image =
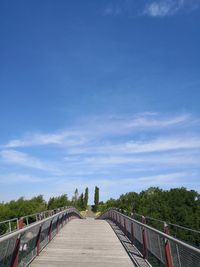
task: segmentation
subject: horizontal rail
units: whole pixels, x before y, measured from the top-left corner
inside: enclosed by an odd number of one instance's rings
[[[6,266],[14,267],[24,267],[29,265],[29,264],[52,239],[66,223],[70,220],[74,218],[82,218],[79,212],[74,208],[68,208],[49,217],[33,223],[26,227],[6,235],[0,238],[0,267],[8,267]]]
[[[164,221],[160,219],[152,218],[154,217],[145,216],[145,218],[148,219],[159,222],[165,224],[163,223],[167,223],[168,225],[169,227],[169,225],[185,230],[199,234],[200,234],[200,231],[198,230],[193,229],[180,225],[176,224],[166,221]],[[140,218],[144,217],[143,215],[136,213],[131,213],[134,215],[142,217]]]
[[[1,237],[15,231],[19,229],[27,226],[31,224],[37,222],[35,221],[40,221],[53,215],[54,214],[56,214],[61,211],[72,207],[68,206],[70,207],[63,207],[52,210],[48,210],[36,213],[23,216],[19,218],[15,218],[2,221],[0,221],[0,228],[1,226],[0,233],[0,237]]]
[[[18,220],[18,218],[12,218],[14,219],[3,220],[5,221],[0,221],[0,225],[5,223],[12,222]]]
[[[124,232],[124,233],[140,251],[143,255],[153,266],[157,266],[156,264],[162,264],[158,266],[177,267],[190,266],[200,267],[200,249],[190,245],[168,234],[167,228],[165,229],[165,233],[146,224],[144,219],[142,223],[122,213],[115,209],[109,209],[98,218],[103,219],[109,219],[116,223]]]

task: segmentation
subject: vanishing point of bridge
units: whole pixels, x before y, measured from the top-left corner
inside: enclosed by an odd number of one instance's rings
[[[53,212],[46,218],[45,214],[36,215],[36,221],[29,224],[27,216],[17,221],[18,230],[12,231],[10,233],[0,237],[0,267],[23,267],[27,266],[36,267],[70,266],[83,267],[104,267],[108,266],[125,267],[133,266],[144,267],[150,266],[161,267],[200,267],[200,250],[196,247],[192,246],[169,235],[166,227],[164,233],[145,224],[145,221],[141,222],[129,217],[115,209],[110,209],[100,216],[98,219],[90,218],[83,219],[77,210],[71,207],[69,208],[63,208],[61,211]],[[11,223],[9,222],[10,231],[12,230]]]

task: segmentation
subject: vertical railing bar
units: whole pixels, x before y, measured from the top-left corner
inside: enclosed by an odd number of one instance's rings
[[[14,267],[18,267],[19,259],[19,253],[20,243],[21,235],[19,235],[16,240],[15,246],[12,256],[11,265],[9,266]]]
[[[172,263],[171,251],[170,244],[169,240],[167,238],[163,239],[165,240],[165,249],[166,265],[167,267],[171,267],[173,266]],[[167,223],[164,222],[164,233],[169,235],[169,229]]]
[[[11,222],[9,220],[9,231],[11,234],[12,231]]]
[[[42,225],[40,225],[38,233],[36,240],[36,246],[35,244],[36,250],[36,255],[39,256],[40,252],[40,238],[42,229]]]
[[[146,231],[144,227],[142,227],[142,234],[143,248],[143,258],[146,259],[147,257],[147,244],[146,235]],[[146,220],[144,216],[142,218],[142,223],[145,224],[146,222]]]

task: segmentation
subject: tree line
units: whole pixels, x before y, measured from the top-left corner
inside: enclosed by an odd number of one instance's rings
[[[84,192],[79,195],[78,189],[75,190],[74,194],[70,200],[67,195],[68,194],[63,194],[59,196],[55,197],[52,197],[47,201],[46,202],[42,195],[37,196],[32,198],[28,200],[22,197],[17,200],[13,200],[9,202],[5,203],[4,202],[0,203],[0,222],[6,220],[15,218],[19,218],[24,216],[32,214],[39,213],[46,210],[53,210],[61,207],[68,206],[73,206],[77,208],[79,210],[84,210],[87,208],[88,204],[89,191],[87,186]]]
[[[125,211],[129,215],[134,212],[136,219],[141,219],[135,214],[140,214],[146,216],[184,226],[193,229],[200,230],[200,196],[198,192],[194,190],[188,190],[185,188],[176,188],[168,190],[163,190],[157,187],[152,187],[139,193],[135,192],[130,192],[123,194],[117,199],[112,198],[104,202],[100,201],[100,190],[96,185],[94,195],[94,204],[91,209],[95,212],[102,212],[111,207],[115,207]],[[28,200],[22,197],[17,200],[13,200],[7,203],[0,203],[0,221],[28,215],[48,210],[53,210],[65,206],[73,206],[80,210],[86,210],[88,206],[89,191],[87,186],[84,192],[79,194],[78,189],[76,189],[71,199],[65,194],[56,197],[52,197],[46,202],[41,194]],[[176,235],[184,235],[184,239],[191,239],[191,233],[186,231],[179,233],[179,228],[178,230],[174,228],[172,231],[176,232]],[[158,228],[162,226],[153,221],[149,221],[153,226]]]
[[[200,234],[191,232],[175,226],[175,224],[200,231],[200,195],[197,191],[193,190],[188,190],[185,188],[175,188],[168,190],[163,190],[157,187],[152,187],[139,193],[134,192],[130,192],[123,194],[117,199],[112,198],[105,202],[100,202],[98,208],[99,211],[102,212],[111,207],[115,207],[120,209],[127,214],[135,217],[135,219],[139,220],[142,218],[138,214],[148,217],[147,223],[154,227],[158,228],[159,230],[163,230],[163,224],[155,220],[150,220],[152,218],[172,223],[170,226],[170,233],[174,236],[181,239],[200,246]]]

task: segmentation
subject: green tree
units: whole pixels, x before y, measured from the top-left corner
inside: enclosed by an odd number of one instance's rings
[[[63,194],[63,195],[56,197],[50,198],[48,202],[48,206],[47,204],[48,209],[50,209],[50,210],[59,208],[71,205],[71,203],[68,198],[66,194]]]
[[[93,209],[95,213],[98,209],[99,201],[99,189],[96,185],[95,187],[94,200],[94,208]]]
[[[80,210],[84,210],[85,206],[84,198],[84,194],[82,192],[80,196],[78,199],[77,204],[77,208]]]
[[[87,209],[88,203],[89,193],[88,186],[85,190],[84,199],[84,208]]]

